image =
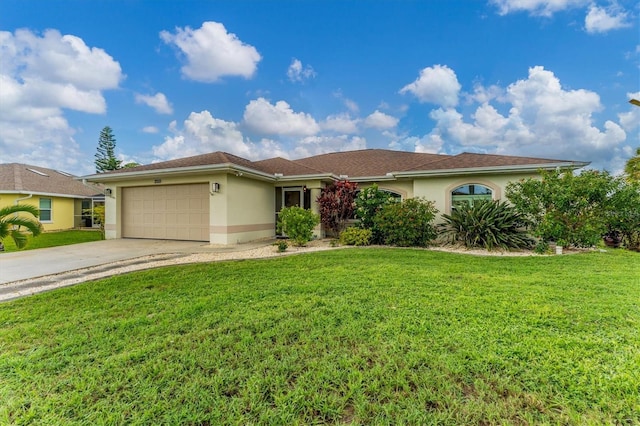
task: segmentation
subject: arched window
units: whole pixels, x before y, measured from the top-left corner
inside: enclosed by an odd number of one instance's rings
[[[465,184],[454,189],[451,193],[451,205],[454,210],[458,205],[466,204],[473,206],[474,202],[482,200],[492,200],[492,191],[489,187],[479,184]]]

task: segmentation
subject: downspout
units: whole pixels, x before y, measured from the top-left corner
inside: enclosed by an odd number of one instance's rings
[[[18,205],[19,203],[19,201],[21,201],[32,198],[33,197],[33,193],[31,193],[26,196],[21,198],[17,198],[14,202],[14,205]]]

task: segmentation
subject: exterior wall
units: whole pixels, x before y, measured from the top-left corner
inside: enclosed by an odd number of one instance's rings
[[[123,188],[139,186],[172,185],[195,183],[207,183],[211,190],[215,182],[219,184],[219,192],[210,192],[209,199],[210,213],[210,244],[234,244],[272,237],[275,235],[275,205],[273,184],[228,174],[221,173],[217,174],[164,178],[157,184],[152,177],[143,179],[130,180],[105,184],[106,188],[111,190],[111,196],[107,195],[105,199],[105,238],[110,239],[122,238],[122,207],[120,203]]]
[[[507,183],[526,178],[534,178],[540,176],[534,173],[526,174],[507,174],[456,176],[450,177],[419,178],[414,181],[414,193],[416,197],[422,197],[435,202],[435,206],[438,210],[440,214],[447,214],[451,213],[451,191],[459,186],[467,184],[481,184],[492,189],[492,195],[494,200],[506,200],[504,193]]]
[[[217,181],[220,185],[220,192],[213,194],[211,198],[211,206],[212,218],[210,243],[215,244],[234,244],[275,237],[275,200],[273,183],[264,182],[233,175],[222,175]]]
[[[51,199],[51,221],[41,221],[44,231],[52,231],[72,229],[75,225],[75,199],[71,198],[38,195],[34,195],[28,199],[18,200],[28,196],[28,194],[0,194],[0,208],[14,205],[17,199],[19,204],[23,205],[27,204],[39,208],[40,198]]]

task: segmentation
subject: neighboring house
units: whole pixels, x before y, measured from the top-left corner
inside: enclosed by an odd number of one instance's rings
[[[316,201],[322,188],[338,180],[356,181],[361,189],[376,183],[380,189],[388,191],[401,198],[423,197],[434,202],[440,213],[449,213],[457,203],[474,201],[478,199],[502,199],[507,182],[537,176],[540,169],[552,170],[558,168],[576,169],[589,164],[583,162],[465,153],[453,156],[374,149],[332,153],[295,160],[280,158],[252,161],[222,152],[218,152],[114,171],[85,177],[89,181],[103,184],[106,188],[106,238],[150,238],[207,241],[213,244],[234,244],[275,236],[277,215],[282,207],[297,205],[318,212]]]
[[[94,224],[92,220],[92,210],[95,205],[104,204],[103,188],[95,184],[85,184],[76,177],[65,172],[41,167],[15,163],[0,164],[0,208],[18,204],[30,204],[41,210],[39,219],[43,226],[45,231],[60,230],[84,227],[99,227],[99,223]]]

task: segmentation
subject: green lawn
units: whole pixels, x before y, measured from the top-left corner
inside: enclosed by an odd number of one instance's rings
[[[27,246],[22,250],[28,250],[74,244],[93,241],[101,240],[102,236],[99,231],[91,230],[66,230],[68,231],[45,232],[36,237],[29,236]],[[3,240],[5,247],[5,252],[9,252],[18,251],[13,240],[9,237]]]
[[[640,424],[640,254],[622,251],[530,258],[484,257],[417,250],[364,248],[312,253],[273,259],[178,266],[129,274],[0,304],[0,424],[262,424],[266,425],[325,424]]]

